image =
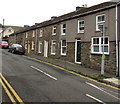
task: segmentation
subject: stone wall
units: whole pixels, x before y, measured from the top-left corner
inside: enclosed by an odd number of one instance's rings
[[[91,51],[91,43],[87,42],[89,43],[82,43],[81,48],[82,48],[81,61],[82,65],[86,67],[98,70],[101,70],[101,56],[103,55],[99,54],[92,54]],[[116,55],[115,50],[116,52],[115,47],[115,42],[111,42],[109,43],[110,45],[109,49],[110,47],[110,54],[108,55],[106,55],[105,62],[105,72],[112,73],[110,74],[115,74],[116,72]]]
[[[65,56],[62,55],[60,55],[60,59],[62,59],[62,60],[66,60],[66,61],[75,62],[75,59],[74,58],[75,58],[75,52],[74,51],[75,51],[75,43],[74,42],[67,42],[67,52]],[[60,50],[61,48],[59,50],[61,52],[61,50]],[[61,47],[61,46],[60,46]]]

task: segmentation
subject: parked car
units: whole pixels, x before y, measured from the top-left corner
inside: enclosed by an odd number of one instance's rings
[[[18,44],[12,44],[9,48],[8,52],[21,54],[25,54],[25,49],[22,45]]]
[[[9,48],[8,42],[6,41],[1,41],[0,44],[0,48]]]

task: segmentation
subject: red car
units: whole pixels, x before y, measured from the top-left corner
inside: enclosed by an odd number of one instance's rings
[[[0,42],[0,48],[9,48],[8,42],[7,41],[4,41]]]

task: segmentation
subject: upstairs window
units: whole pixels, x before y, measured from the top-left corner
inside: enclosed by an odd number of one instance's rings
[[[95,37],[93,38],[92,39],[92,46],[91,51],[92,53],[101,54],[103,53],[103,45],[104,47],[104,54],[109,54],[109,41],[108,37],[105,37],[104,40],[104,46],[103,43],[103,38],[101,37]]]
[[[53,26],[52,31],[52,35],[56,35],[56,28],[57,30],[56,26]]]
[[[61,35],[65,35],[66,33],[66,24],[62,24],[61,27]]]
[[[28,32],[26,32],[25,37],[26,38],[28,38]]]
[[[105,21],[105,14],[100,15],[96,16],[96,31],[100,31],[100,27],[104,25]]]
[[[78,20],[78,33],[84,33],[84,20]]]
[[[42,37],[43,35],[43,30],[40,29],[39,32],[39,37]]]
[[[35,37],[35,30],[33,30],[32,37]]]
[[[66,55],[67,51],[67,45],[66,40],[61,40],[61,55]]]

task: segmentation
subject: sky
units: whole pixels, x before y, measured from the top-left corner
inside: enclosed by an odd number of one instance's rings
[[[87,4],[88,7],[98,4],[99,4],[103,2],[109,1],[111,0],[0,0],[0,24],[3,24],[3,19],[5,19],[4,23],[5,25],[20,26],[29,25],[31,26],[35,24],[35,23],[39,23],[50,19],[53,16],[59,16],[70,12],[75,11],[76,7],[78,6],[82,6],[83,4]]]

